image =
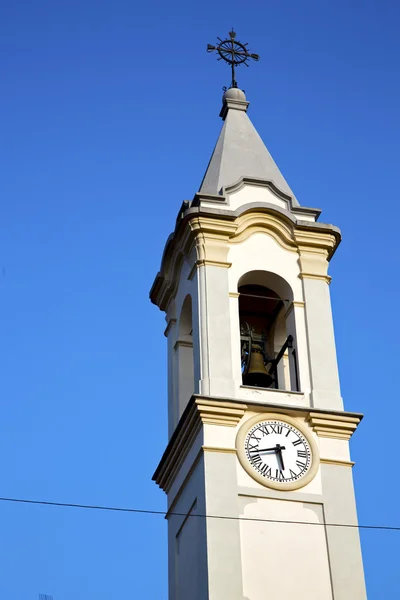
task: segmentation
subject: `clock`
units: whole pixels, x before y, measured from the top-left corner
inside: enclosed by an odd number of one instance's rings
[[[318,450],[316,444],[303,425],[296,420],[285,415],[276,413],[266,413],[262,415],[257,415],[244,423],[238,433],[236,441],[237,454],[241,464],[250,476],[263,485],[276,489],[285,490],[290,490],[302,487],[311,481],[317,472],[319,463]]]

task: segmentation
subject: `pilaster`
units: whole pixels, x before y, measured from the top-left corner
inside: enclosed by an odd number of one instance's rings
[[[299,247],[300,278],[302,279],[305,308],[305,318],[308,342],[309,364],[310,368],[312,403],[314,407],[339,410],[343,409],[343,404],[341,396],[335,344],[329,288],[331,279],[328,275],[328,260],[336,242],[333,235],[302,231],[295,234]]]

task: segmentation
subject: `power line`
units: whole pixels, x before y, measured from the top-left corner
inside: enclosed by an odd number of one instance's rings
[[[334,523],[326,523],[286,520],[266,519],[251,517],[239,517],[224,515],[212,515],[191,513],[169,512],[146,509],[140,509],[100,505],[91,505],[72,503],[46,501],[27,499],[4,497],[0,497],[0,501],[7,502],[59,507],[68,508],[75,508],[118,512],[166,516],[194,517],[201,518],[244,521],[304,525],[313,525],[331,527],[340,527],[358,529],[396,531],[400,531],[400,527],[379,525],[361,525]]]

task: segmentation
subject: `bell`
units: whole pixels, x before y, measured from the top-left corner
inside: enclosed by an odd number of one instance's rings
[[[253,344],[251,348],[251,353],[248,370],[243,377],[243,381],[244,385],[268,388],[273,381],[273,377],[267,370],[264,363],[264,354],[260,345]]]

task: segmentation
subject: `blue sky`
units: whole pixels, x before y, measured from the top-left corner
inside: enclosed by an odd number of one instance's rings
[[[150,478],[166,444],[166,353],[163,316],[147,297],[179,205],[197,191],[222,122],[218,119],[222,86],[229,84],[229,70],[205,52],[205,46],[235,27],[240,38],[262,57],[259,63],[237,73],[251,103],[249,114],[302,205],[323,208],[321,220],[341,226],[344,239],[331,265],[332,297],[343,394],[346,408],[366,415],[351,444],[360,523],[400,525],[398,506],[398,351],[398,176],[400,128],[399,35],[400,5],[393,0],[251,2],[152,2],[73,0],[25,2],[2,2],[0,25],[1,82],[0,271],[1,343],[0,496],[163,509],[166,499]],[[162,517],[0,503],[0,597],[15,600],[37,598],[38,592],[52,594],[55,600],[113,600],[119,597],[167,599],[166,523]],[[400,533],[368,531],[361,534],[369,599],[394,598],[399,584]]]

